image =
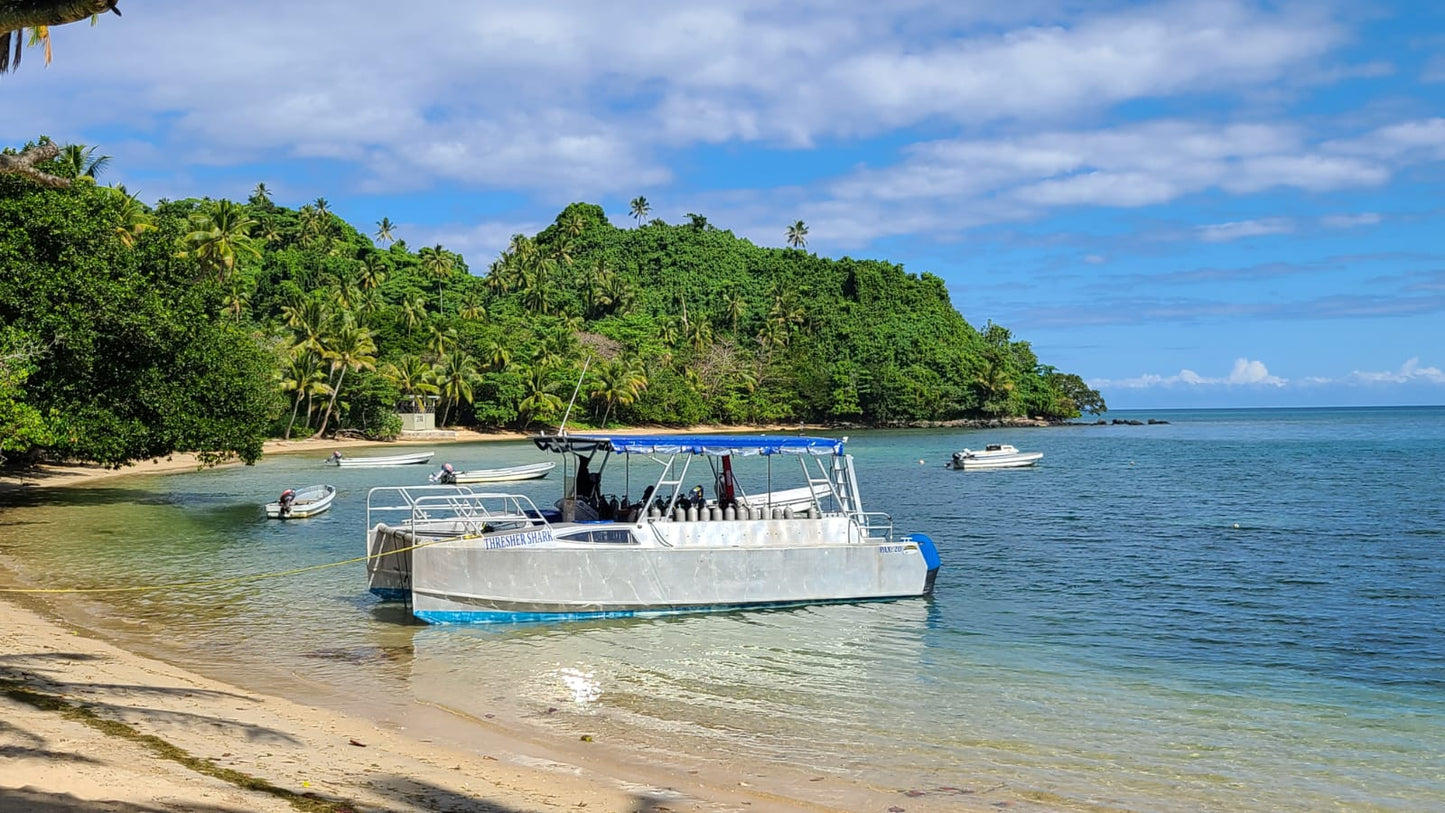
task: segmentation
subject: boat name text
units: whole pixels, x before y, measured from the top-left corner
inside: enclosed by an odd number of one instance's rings
[[[485,549],[498,549],[529,545],[544,542],[552,541],[555,537],[549,528],[540,530],[509,534],[485,539]]]

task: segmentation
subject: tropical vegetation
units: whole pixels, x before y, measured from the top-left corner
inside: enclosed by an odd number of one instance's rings
[[[682,225],[645,219],[652,207],[639,195],[619,217],[636,223],[620,229],[597,204],[573,203],[537,235],[516,235],[501,254],[477,269],[442,244],[412,250],[389,217],[377,221],[370,237],[337,216],[323,197],[292,209],[278,204],[263,183],[243,202],[210,199],[164,200],[148,207],[123,188],[96,184],[105,165],[90,147],[61,148],[43,141],[0,157],[0,454],[91,460],[110,465],[181,450],[255,460],[265,439],[342,432],[389,438],[400,430],[397,408],[435,408],[445,424],[525,429],[557,423],[576,392],[570,420],[595,426],[825,422],[882,426],[966,418],[1068,418],[1104,409],[1103,401],[1078,378],[1041,363],[1029,345],[998,324],[972,327],[953,306],[943,279],[880,260],[828,259],[806,251],[807,227],[799,220],[787,227],[788,250],[756,246],[690,212]]]

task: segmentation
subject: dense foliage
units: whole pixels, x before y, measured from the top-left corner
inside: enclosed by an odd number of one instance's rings
[[[1105,405],[1080,379],[1040,364],[1029,346],[996,324],[977,331],[952,307],[942,279],[882,261],[820,258],[803,250],[808,228],[800,221],[788,228],[790,249],[760,248],[693,215],[682,226],[643,220],[649,208],[642,197],[631,202],[637,228],[615,228],[598,205],[572,204],[541,234],[517,237],[481,274],[440,245],[411,250],[384,218],[371,238],[334,216],[323,198],[294,210],[276,205],[261,184],[246,203],[205,200],[162,201],[152,211],[124,192],[92,182],[103,166],[89,151],[69,147],[44,170],[81,181],[65,189],[46,189],[12,175],[0,180],[0,451],[38,450],[111,464],[181,449],[256,458],[263,438],[349,430],[386,438],[400,430],[395,405],[437,403],[444,423],[520,428],[558,422],[581,379],[572,425],[740,423],[795,421],[887,424],[972,417],[1074,417]]]

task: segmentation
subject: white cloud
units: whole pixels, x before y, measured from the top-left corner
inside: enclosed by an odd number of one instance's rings
[[[1201,240],[1207,242],[1225,242],[1250,237],[1294,233],[1295,227],[1293,220],[1286,218],[1269,218],[1263,219],[1238,221],[1198,226],[1196,230]]]
[[[1371,212],[1364,213],[1327,215],[1320,218],[1320,225],[1332,229],[1343,229],[1363,226],[1376,225],[1382,222],[1383,218],[1380,214]]]
[[[1283,387],[1289,384],[1289,380],[1270,374],[1262,361],[1238,358],[1227,376],[1219,377],[1206,377],[1188,369],[1183,369],[1177,374],[1169,376],[1147,374],[1127,379],[1097,379],[1089,381],[1089,386],[1098,389],[1137,389],[1195,387],[1207,388],[1264,387]]]
[[[1422,366],[1418,357],[1411,357],[1398,370],[1381,372],[1353,371],[1343,382],[1364,385],[1422,383],[1440,385],[1445,385],[1445,373],[1440,368],[1431,366]]]

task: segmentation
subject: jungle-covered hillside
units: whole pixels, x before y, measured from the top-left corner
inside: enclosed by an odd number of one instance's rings
[[[516,235],[504,253],[474,266],[441,245],[412,248],[387,218],[363,231],[333,215],[325,198],[294,208],[278,205],[261,183],[246,202],[194,198],[146,205],[121,187],[101,186],[105,165],[93,149],[39,144],[4,156],[27,171],[0,173],[0,453],[120,463],[181,450],[256,460],[264,439],[348,430],[380,438],[397,434],[396,405],[434,403],[445,424],[521,428],[555,425],[582,377],[572,425],[809,422],[885,425],[974,417],[1069,418],[1104,406],[1077,376],[1054,371],[999,324],[975,329],[953,307],[942,279],[879,260],[827,259],[799,248],[761,248],[692,214],[686,224],[646,221],[646,201],[633,201],[636,226],[618,228],[596,204],[573,203],[538,235]]]

